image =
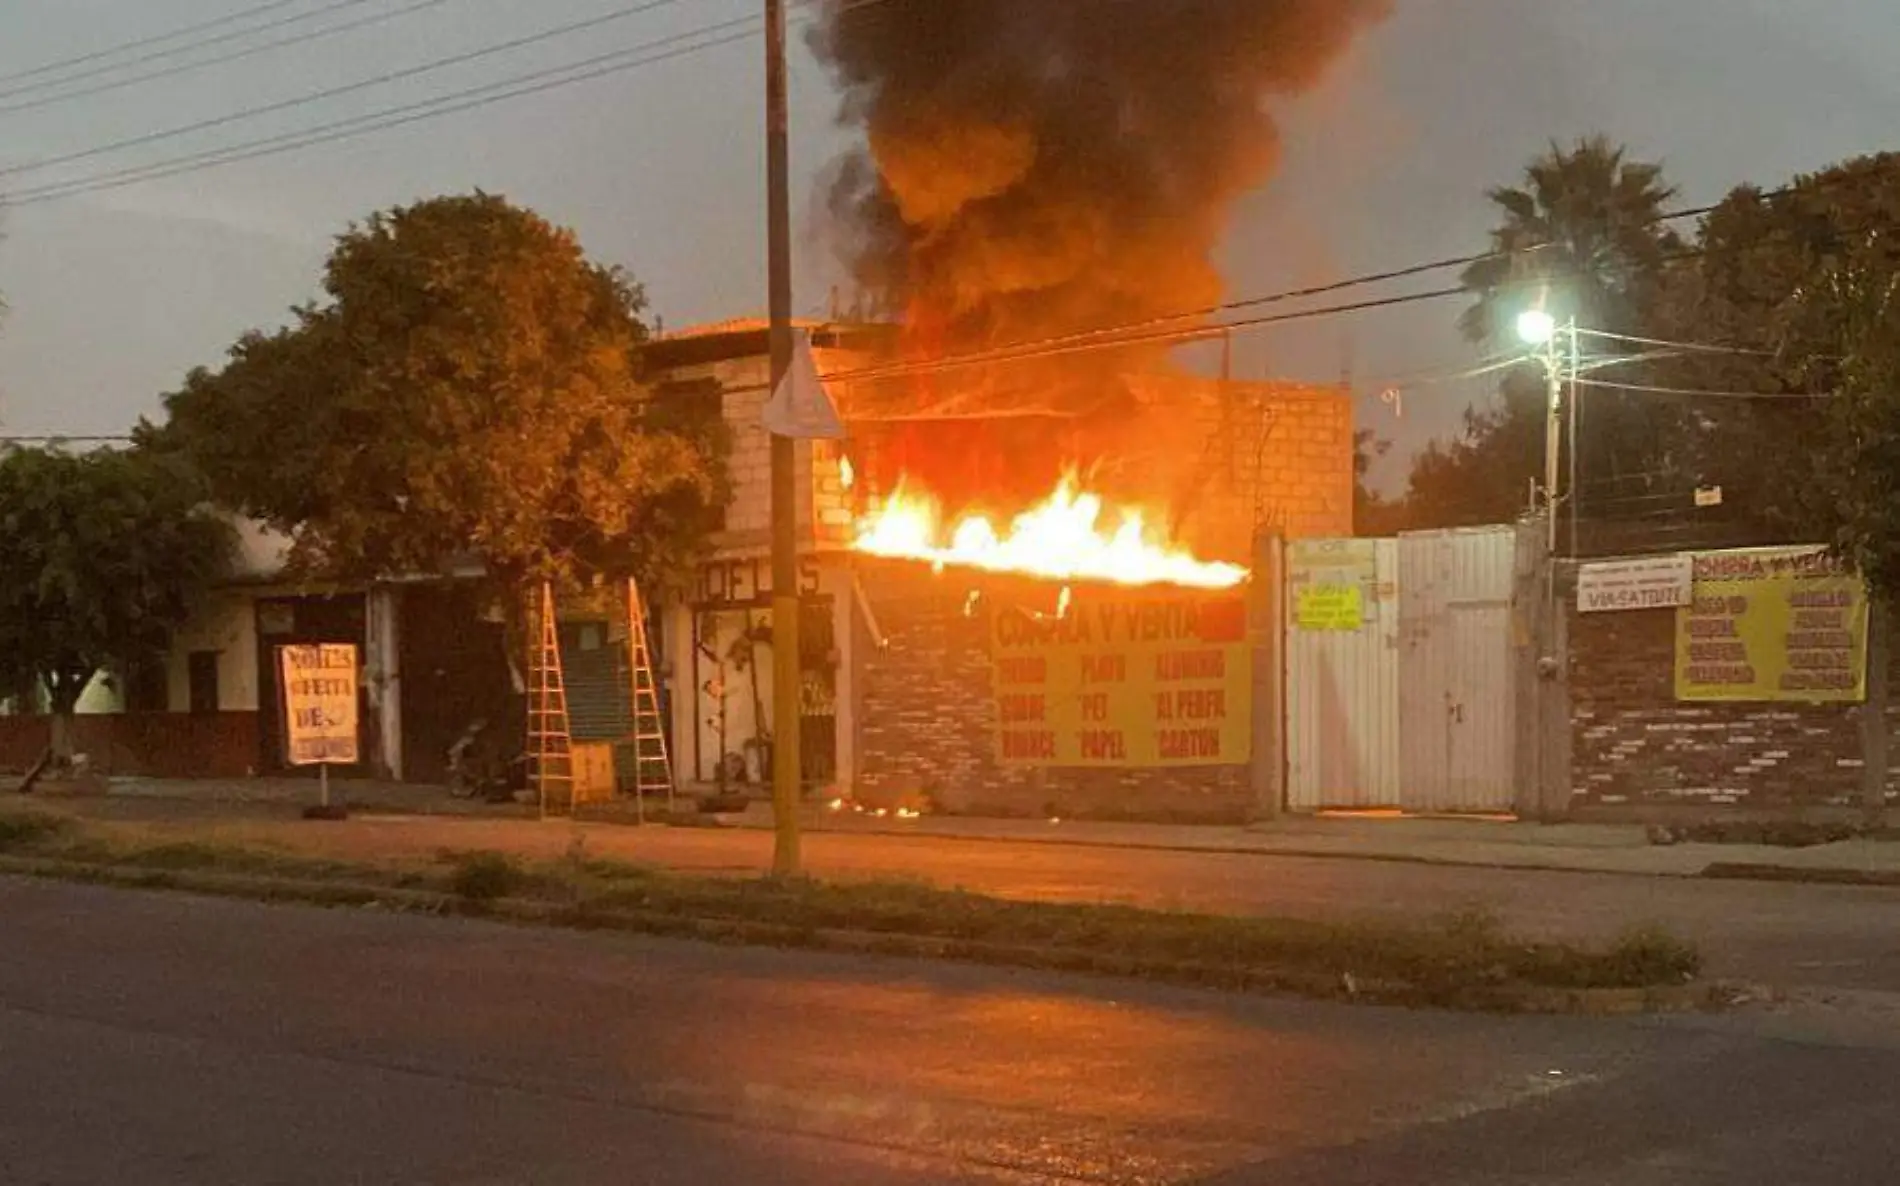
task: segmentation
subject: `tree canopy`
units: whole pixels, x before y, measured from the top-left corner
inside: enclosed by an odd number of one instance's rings
[[[1693,256],[1673,270],[1650,331],[1659,337],[1705,345],[1656,368],[1668,385],[1738,395],[1696,402],[1690,446],[1694,465],[1760,533],[1785,537],[1833,538],[1844,526],[1843,510],[1900,491],[1877,460],[1876,423],[1883,414],[1879,372],[1900,323],[1883,290],[1900,262],[1900,153],[1850,160],[1767,194],[1752,185],[1738,188],[1702,222]]]
[[[166,401],[164,427],[141,426],[141,440],[191,459],[223,500],[290,536],[293,566],[349,579],[438,572],[460,561],[478,558],[498,581],[569,580],[597,573],[632,571],[650,578],[673,572],[681,550],[698,542],[724,503],[722,440],[715,424],[689,422],[654,398],[641,373],[643,293],[625,273],[587,260],[573,235],[498,197],[479,193],[380,212],[340,237],[324,271],[324,299],[297,309],[286,329],[248,334],[233,347],[222,370],[197,370]]]
[[[55,449],[11,449],[0,453],[0,686],[11,689],[37,683],[46,690],[56,716],[69,716],[88,683],[101,671],[129,672],[166,653],[173,632],[185,623],[200,596],[226,572],[235,542],[229,524],[205,506],[201,489],[187,469],[140,452],[102,451],[75,455]]]

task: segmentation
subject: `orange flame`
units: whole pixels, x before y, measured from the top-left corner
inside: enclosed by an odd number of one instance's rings
[[[1166,584],[1218,590],[1238,586],[1248,578],[1248,571],[1235,565],[1199,560],[1189,552],[1154,537],[1140,509],[1119,508],[1114,531],[1103,530],[1106,507],[1101,496],[1081,491],[1071,475],[1040,505],[1016,517],[1004,535],[984,516],[967,516],[947,530],[936,499],[911,492],[901,482],[878,510],[860,523],[855,549],[869,555],[929,562],[938,568],[960,567],[1062,580],[1091,580],[1127,585]]]

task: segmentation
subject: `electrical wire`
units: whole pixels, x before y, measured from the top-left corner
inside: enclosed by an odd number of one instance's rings
[[[1609,332],[1577,327],[1576,332],[1588,337],[1634,344],[1662,347],[1689,352],[1738,355],[1770,358],[1778,356],[1773,351],[1691,342],[1685,342]]]
[[[0,445],[30,444],[28,445],[130,443],[135,439],[129,435],[0,435]]]
[[[0,194],[0,206],[31,204],[106,190],[298,149],[450,114],[601,77],[611,73],[738,41],[741,35],[721,37],[646,61],[625,62],[610,69],[585,69],[669,43],[763,22],[755,17],[744,17],[697,29],[655,42],[402,106],[237,145],[63,182]],[[845,11],[853,14],[894,0],[859,0]],[[584,73],[542,85],[525,85],[576,71]],[[209,127],[247,117],[250,112],[206,122]],[[652,3],[634,7],[641,12],[661,5]],[[421,8],[447,0],[422,0]],[[757,28],[746,31],[743,36],[756,35]],[[37,162],[30,167],[40,167],[53,162]]]
[[[131,167],[67,183],[53,183],[0,195],[0,206],[23,206],[124,187],[143,182],[274,155],[396,127],[604,77],[749,38],[757,33],[758,18],[745,17],[572,63],[390,109],[143,166]],[[689,44],[678,44],[724,30],[735,31]]]
[[[64,165],[316,103],[446,69],[587,30],[594,29],[683,2],[679,0],[646,0],[595,17],[570,23],[413,66],[293,98],[62,155],[1,167],[0,176],[10,176]]]
[[[1,85],[60,71],[204,32],[302,2],[302,0],[271,0],[251,8],[163,33],[148,36],[117,45],[0,76]]]
[[[751,17],[664,39],[672,43],[733,26],[735,35],[690,45],[654,57],[617,61],[659,47],[655,43],[360,117],[171,160],[5,195],[0,201],[18,204],[48,201],[224,165],[399,126],[579,82],[741,39],[736,26],[755,23]],[[1022,361],[1145,344],[1202,340],[1236,330],[1465,295],[1469,290],[1457,287],[1265,317],[1251,318],[1166,332],[1144,332],[1190,320],[1374,284],[1497,258],[1508,258],[1511,253],[1491,252],[1413,265],[1409,267],[1237,301],[1138,322],[941,359],[828,376],[837,380],[871,380]],[[1719,208],[1713,205],[1665,213],[1654,220],[1660,222],[1705,214]],[[871,7],[891,0],[861,0],[846,11]],[[1766,199],[1791,191],[1786,189],[1760,195]],[[586,67],[599,63],[603,68],[587,72]]]
[[[1692,389],[1634,384],[1578,378],[1573,381],[1581,386],[1619,390],[1633,393],[1685,397],[1781,401],[1824,401],[1833,397],[1830,393],[1781,393]]]
[[[418,11],[439,6],[452,0],[417,0],[409,5],[386,11],[373,12],[349,21],[237,49],[219,56],[177,64],[123,78],[110,79],[81,89],[9,103],[0,103],[0,116],[44,109],[74,100],[91,97],[244,59],[275,50],[304,44],[398,19]],[[52,83],[0,92],[0,99],[78,80],[89,75],[75,76]],[[367,0],[341,0],[300,19],[360,4]],[[261,28],[232,35],[249,37]],[[114,64],[112,71],[133,63]]]

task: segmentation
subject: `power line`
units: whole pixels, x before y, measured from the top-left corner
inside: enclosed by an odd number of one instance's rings
[[[136,166],[63,183],[53,183],[0,195],[0,205],[29,205],[92,193],[272,155],[396,127],[596,79],[755,36],[757,18],[745,17],[572,63],[390,109],[143,166]],[[735,31],[689,44],[679,44],[727,29]]]
[[[940,359],[835,372],[820,376],[825,382],[863,383],[941,373],[1003,363],[1035,361],[1147,344],[1166,344],[1211,339],[1229,331],[1254,329],[1292,322],[1385,309],[1469,294],[1461,287],[1430,290],[1238,320],[1211,327],[1157,332],[1098,342],[1087,342],[1025,350],[1004,357],[950,356]],[[767,390],[764,384],[724,387],[728,394],[738,394]]]
[[[128,435],[0,435],[0,444],[89,444],[130,443],[135,439]]]
[[[1690,352],[1739,355],[1761,357],[1777,357],[1776,353],[1772,351],[1690,342],[1685,342],[1592,330],[1580,327],[1575,331],[1586,336],[1626,343],[1661,347]]]
[[[590,30],[682,2],[678,0],[646,0],[588,19],[574,22],[384,74],[293,98],[74,152],[0,168],[0,177],[50,168],[256,118],[431,73],[586,30]]]
[[[0,199],[20,204],[54,200],[275,154],[417,122],[579,82],[737,40],[751,33],[736,30],[755,21],[743,18],[654,43],[379,112],[184,157],[20,191]],[[1399,279],[1513,254],[1508,252],[1491,252],[1430,262],[1131,323],[931,361],[875,369],[832,378],[893,377],[1151,343],[1202,340],[1233,330],[1466,294],[1462,287],[1264,318],[1253,318],[1159,333],[1140,332],[1211,316]],[[725,27],[735,33],[644,59],[637,56],[661,45],[710,34]],[[1705,214],[1719,208],[1713,205],[1662,214],[1658,222]],[[862,0],[845,11],[868,8],[891,0]],[[1786,189],[1760,195],[1764,199],[1792,191]]]
[[[1831,393],[1781,393],[1723,390],[1707,390],[1633,384],[1579,378],[1572,381],[1581,386],[1619,390],[1634,393],[1684,397],[1784,401],[1822,401],[1832,398]]]
[[[117,45],[0,76],[0,85],[59,71],[208,31],[298,3],[303,0],[271,0],[255,7],[163,33],[149,36]]]
[[[176,64],[123,78],[110,79],[81,89],[0,105],[0,116],[42,109],[73,100],[90,97],[247,58],[282,48],[303,44],[391,21],[421,10],[438,6],[452,0],[418,0],[408,5],[388,11],[373,12],[349,21],[237,49],[219,56]],[[0,99],[64,84],[100,73],[108,73],[135,63],[114,64],[109,69],[0,93]],[[339,0],[321,9],[303,15],[299,20],[359,4],[367,0]],[[261,26],[231,36],[248,36],[274,26]],[[188,48],[203,48],[207,42]]]

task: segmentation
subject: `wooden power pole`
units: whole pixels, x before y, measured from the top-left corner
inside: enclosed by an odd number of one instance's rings
[[[774,872],[780,876],[795,876],[801,869],[799,818],[801,791],[800,716],[801,691],[794,439],[773,433],[770,454],[771,541],[773,585],[773,796],[775,827]],[[771,383],[774,394],[781,389],[790,370],[793,354],[786,27],[785,0],[765,0],[768,259]]]

